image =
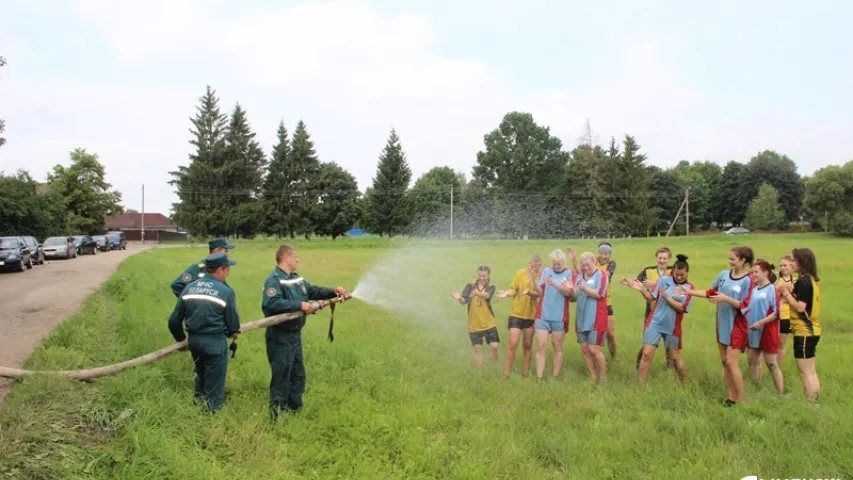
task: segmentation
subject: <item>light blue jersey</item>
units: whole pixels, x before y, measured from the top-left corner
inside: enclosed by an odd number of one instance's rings
[[[538,283],[544,294],[540,297],[537,307],[536,318],[551,321],[557,321],[567,323],[569,319],[569,300],[553,286],[545,284],[545,279],[550,277],[559,286],[564,279],[572,286],[575,282],[575,272],[571,269],[565,269],[561,272],[557,273],[552,267],[543,268],[543,270]]]
[[[711,288],[705,291],[707,296],[712,296],[718,293],[726,295],[741,303],[740,308],[736,308],[729,304],[724,302],[717,305],[717,341],[721,344],[741,348],[746,346],[739,343],[746,341],[747,328],[746,321],[740,310],[749,305],[751,295],[755,280],[749,274],[737,279],[733,278],[730,270],[725,270],[720,272]],[[732,332],[737,331],[736,345],[732,345]]]

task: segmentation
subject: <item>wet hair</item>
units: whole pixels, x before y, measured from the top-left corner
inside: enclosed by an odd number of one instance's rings
[[[797,248],[792,251],[793,258],[797,265],[800,276],[807,275],[811,276],[816,281],[820,281],[817,269],[817,261],[813,251],[809,248]]]
[[[777,276],[774,271],[776,267],[764,259],[757,259],[753,265],[764,271],[769,273],[769,282],[774,284],[777,280]]]
[[[671,258],[672,256],[672,252],[670,248],[666,247],[659,247],[655,252],[655,257],[662,253],[667,253]]]
[[[751,247],[747,246],[734,246],[731,250],[738,258],[744,260],[745,264],[752,265],[755,259],[753,251]]]
[[[566,261],[566,257],[565,253],[561,250],[559,249],[554,249],[549,255],[550,260],[553,261]]]
[[[596,261],[596,257],[594,253],[587,251],[582,253],[579,257],[579,261],[589,260],[594,262]]]
[[[543,261],[541,259],[541,256],[537,253],[533,253],[535,254],[532,254],[529,260],[529,263],[539,262]]]
[[[482,265],[477,268],[477,272],[486,272],[487,274],[487,284],[490,283],[490,274],[491,272],[489,267],[485,265]],[[476,284],[478,280],[477,278],[474,283]]]
[[[687,261],[688,257],[682,254],[678,254],[676,257],[676,261],[673,267],[673,270],[679,270],[684,269],[689,272],[689,265]]]
[[[607,252],[606,253],[612,254],[613,250],[612,245],[608,242],[603,242],[598,245],[598,252],[601,253]]]

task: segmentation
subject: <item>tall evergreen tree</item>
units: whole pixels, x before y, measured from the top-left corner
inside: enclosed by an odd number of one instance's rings
[[[645,164],[646,156],[640,152],[641,147],[631,135],[625,135],[621,154],[615,145],[615,139],[611,140],[610,151],[608,155],[611,165],[611,176],[610,180],[612,197],[609,205],[617,214],[617,220],[622,229],[613,233],[635,235],[639,234],[646,235],[659,223],[659,211],[652,206],[649,192],[652,187],[652,173]]]
[[[208,84],[205,94],[200,98],[196,116],[191,119],[193,138],[189,141],[197,150],[189,156],[191,162],[186,166],[179,166],[177,171],[168,172],[173,177],[169,184],[176,187],[176,191],[179,201],[173,205],[173,220],[191,234],[198,235],[223,235],[228,233],[227,226],[221,220],[222,212],[227,210],[227,196],[223,194],[226,184],[220,173],[225,162],[225,135],[227,131],[228,119],[220,110],[219,101],[214,90]]]
[[[292,207],[294,182],[290,151],[291,147],[288,132],[282,119],[277,130],[277,142],[273,147],[268,171],[264,181],[263,194],[266,203],[267,215],[264,225],[265,233],[283,237],[287,235],[294,239],[294,213]]]
[[[390,237],[403,233],[409,225],[411,212],[407,194],[408,187],[411,180],[412,174],[396,131],[392,128],[385,147],[379,158],[376,174],[373,180],[373,187],[369,193],[369,211],[372,233],[376,233],[381,236],[386,234]]]
[[[300,120],[297,125],[294,133],[290,150],[290,161],[292,176],[294,196],[291,202],[291,208],[293,221],[292,225],[293,233],[304,235],[307,240],[316,228],[316,219],[319,213],[319,193],[317,187],[320,171],[320,163],[304,121]]]
[[[228,233],[234,233],[245,237],[253,235],[264,222],[262,206],[258,199],[263,183],[263,170],[267,163],[265,155],[259,144],[255,139],[256,133],[252,131],[245,111],[239,103],[233,108],[225,138],[225,160],[221,173],[227,196],[228,208],[226,216]]]

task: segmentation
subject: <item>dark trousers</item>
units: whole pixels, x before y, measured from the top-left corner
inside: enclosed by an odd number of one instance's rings
[[[227,338],[223,337],[188,337],[188,347],[194,363],[196,375],[194,397],[199,400],[204,401],[208,411],[216,412],[222,407],[225,397],[225,387],[228,361]]]
[[[272,332],[268,331],[266,337],[266,345],[268,360],[271,370],[271,375],[269,399],[269,406],[272,419],[276,419],[280,412],[296,412],[303,406],[303,398],[306,382],[306,374],[304,365],[301,332]]]

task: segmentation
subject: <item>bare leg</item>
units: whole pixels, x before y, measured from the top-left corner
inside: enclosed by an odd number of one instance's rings
[[[536,330],[535,333],[537,347],[536,356],[536,372],[537,378],[541,379],[543,377],[546,363],[546,352],[548,340],[548,330]]]
[[[739,402],[745,401],[745,392],[743,376],[738,363],[740,351],[729,346],[726,352],[726,367],[729,372],[733,391],[735,395],[734,401]]]
[[[817,372],[816,371],[815,358],[809,359],[796,359],[797,366],[803,383],[806,399],[811,402],[816,402],[818,398],[820,389],[820,384]]]
[[[727,367],[727,345],[718,344],[722,367],[722,376],[727,390],[728,400],[731,401],[736,401],[736,394],[735,390],[733,386],[732,380],[729,369]]]
[[[646,382],[651,363],[656,353],[657,347],[652,345],[643,345],[642,356],[640,361],[640,365],[638,371],[638,380],[641,385],[644,385]]]
[[[477,368],[481,368],[482,366],[483,357],[482,352],[482,345],[477,345],[473,346],[473,355],[475,364]]]
[[[526,377],[529,373],[530,366],[533,354],[532,350],[534,334],[534,329],[533,327],[523,330],[523,338],[522,342],[523,348],[523,356],[522,375]]]
[[[607,322],[607,332],[606,334],[607,344],[611,357],[611,358],[615,358],[617,351],[615,336],[614,316],[609,314]]]
[[[522,331],[520,329],[512,328],[509,331],[509,340],[508,342],[505,360],[504,376],[507,377],[510,375],[515,358],[517,348],[521,338]]]
[[[779,339],[779,349],[777,354],[778,358],[777,365],[781,368],[783,364],[786,354],[785,347],[788,334],[780,334]]]
[[[499,359],[499,343],[495,342],[489,344],[489,346],[491,354],[491,359],[493,363],[497,363]]]
[[[596,370],[596,377],[600,382],[606,380],[606,360],[600,346],[596,345],[590,345],[588,346],[590,353],[590,355],[594,363],[594,366]]]
[[[783,374],[777,360],[778,354],[765,353],[763,355],[767,367],[778,393],[783,395],[784,391],[784,383]]]
[[[598,379],[596,372],[595,361],[590,351],[589,345],[585,343],[581,343],[581,349],[582,353],[584,362],[587,368],[591,378],[595,381]]]
[[[762,351],[758,349],[748,348],[747,355],[748,365],[748,369],[751,379],[755,382],[759,382],[761,379],[761,370],[760,366],[761,356]]]
[[[555,378],[559,378],[561,374],[564,359],[563,346],[563,342],[565,334],[563,331],[556,331],[552,333],[552,345],[554,350],[553,365],[553,375]]]
[[[682,359],[681,350],[675,349],[669,349],[667,352],[672,360],[673,365],[677,373],[680,380],[683,381],[687,379],[687,374],[686,365]]]

